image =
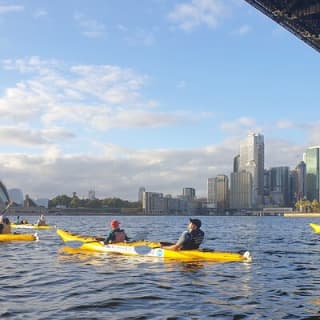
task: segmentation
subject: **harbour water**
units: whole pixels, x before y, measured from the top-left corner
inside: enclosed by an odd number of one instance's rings
[[[129,257],[114,255],[71,253],[66,249],[54,230],[38,230],[40,241],[20,243],[0,243],[1,260],[0,277],[0,319],[53,319],[57,320],[76,319],[276,319],[320,319],[320,234],[314,234],[308,224],[311,222],[320,223],[316,218],[254,217],[207,217],[201,217],[206,237],[203,247],[224,251],[250,250],[253,259],[252,263],[218,263],[206,262],[190,263],[175,261],[168,262],[157,258]],[[149,240],[175,241],[188,224],[188,217],[166,217],[126,216],[119,218],[123,227],[131,237],[142,235]],[[108,230],[111,217],[93,216],[48,216],[48,223],[77,233],[95,235],[104,235]],[[28,217],[29,222],[35,222],[37,217]],[[31,233],[31,230],[19,231]]]

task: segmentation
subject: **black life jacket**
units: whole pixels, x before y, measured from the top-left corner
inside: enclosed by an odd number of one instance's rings
[[[183,244],[181,249],[184,250],[189,250],[198,249],[204,238],[204,233],[201,229],[197,229],[189,232],[188,232],[185,243]]]

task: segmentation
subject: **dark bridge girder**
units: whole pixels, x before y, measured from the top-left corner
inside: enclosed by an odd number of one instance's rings
[[[320,0],[244,0],[288,30],[320,53]]]

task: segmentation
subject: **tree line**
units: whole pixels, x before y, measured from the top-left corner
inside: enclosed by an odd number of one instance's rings
[[[296,202],[295,206],[297,210],[297,211],[304,212],[308,212],[319,213],[320,211],[320,202],[316,200],[311,201],[304,199]]]
[[[70,197],[66,195],[59,195],[54,198],[50,200],[48,204],[49,208],[53,208],[61,206],[68,208],[126,208],[138,208],[142,205],[138,202],[131,202],[127,200],[123,200],[115,197],[111,198],[99,199],[80,199],[77,195]]]

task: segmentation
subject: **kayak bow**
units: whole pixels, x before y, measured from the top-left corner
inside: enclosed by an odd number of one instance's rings
[[[222,252],[210,250],[181,250],[177,251],[160,248],[160,242],[140,241],[127,242],[110,244],[105,244],[101,241],[96,240],[96,238],[91,236],[81,236],[61,229],[57,229],[57,233],[68,246],[75,242],[79,243],[79,249],[96,252],[105,253],[113,253],[125,255],[137,256],[156,257],[168,259],[188,261],[203,260],[221,262],[234,262],[239,261],[248,262],[252,260],[248,250],[244,254],[231,252]]]
[[[51,229],[55,228],[55,226],[49,225],[42,225],[38,226],[37,224],[19,224],[11,223],[11,228],[22,229]]]
[[[311,228],[312,228],[315,233],[320,233],[320,224],[311,223],[309,224]]]

